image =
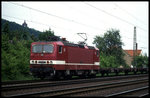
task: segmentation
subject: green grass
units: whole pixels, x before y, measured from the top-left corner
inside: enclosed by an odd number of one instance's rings
[[[24,80],[35,80],[35,78],[33,76],[29,75],[23,76],[25,75],[19,74],[14,78],[16,79],[11,79],[5,78],[5,77],[1,79],[3,83],[4,82],[11,81]]]

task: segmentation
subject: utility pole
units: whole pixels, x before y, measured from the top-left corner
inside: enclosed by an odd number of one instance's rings
[[[136,36],[136,27],[134,27],[134,31],[133,44],[133,65],[135,68],[137,64],[136,63],[135,58],[137,54],[137,49]]]

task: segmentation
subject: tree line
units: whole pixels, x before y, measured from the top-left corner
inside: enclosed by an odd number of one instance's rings
[[[32,78],[30,74],[29,66],[30,58],[30,46],[32,42],[39,41],[47,41],[49,36],[54,36],[54,31],[53,31],[50,29],[42,32],[37,36],[34,35],[29,32],[28,28],[24,28],[17,30],[10,30],[10,27],[8,22],[7,22],[2,26],[1,37],[1,45],[2,43],[1,50],[1,77],[2,81],[12,80],[27,79],[30,77],[30,79]]]
[[[123,51],[122,47],[124,44],[121,40],[120,31],[115,29],[109,29],[111,30],[107,30],[104,34],[104,36],[95,36],[93,43],[94,44],[95,44],[98,49],[99,47],[100,54],[100,58],[101,66],[99,67],[104,68],[123,68],[121,67],[125,68],[129,68],[130,66],[131,65],[127,65],[124,58],[125,54]],[[138,55],[140,56],[136,56],[134,59],[136,63],[136,65],[134,65],[135,69],[137,67],[148,67],[148,59],[147,55],[141,56],[143,55]],[[133,61],[132,60],[132,64],[133,66]]]

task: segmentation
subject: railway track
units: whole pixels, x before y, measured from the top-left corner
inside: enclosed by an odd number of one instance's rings
[[[149,86],[143,86],[145,87],[141,87],[133,89],[120,92],[111,94],[106,96],[107,97],[120,97],[125,96],[123,97],[127,96],[131,96],[129,97],[133,96],[137,96],[138,95],[140,97],[148,96],[150,94],[148,92]]]
[[[51,93],[51,96],[88,96],[88,97],[91,96],[95,96],[96,93],[96,96],[104,96],[106,97],[117,96],[117,94],[119,95],[120,93],[117,93],[109,95],[109,93],[106,93],[108,90],[121,87],[126,86],[133,85],[137,84],[135,85],[148,82],[148,80],[146,79],[138,79],[136,80],[122,81],[109,83],[105,83],[103,84],[90,86],[86,87],[85,85],[85,87],[73,88],[65,90],[63,90],[64,92],[61,91],[60,94],[57,90],[58,93],[56,93],[53,95]],[[124,96],[127,92],[126,93],[122,93],[122,96]],[[131,91],[130,89],[128,92],[128,94],[130,90]],[[102,92],[107,91],[104,93]]]
[[[69,79],[61,79],[57,80],[53,79],[45,79],[43,80],[37,79],[35,80],[16,80],[18,81],[12,80],[14,81],[1,82],[2,86],[6,86],[17,85],[22,85],[32,83],[37,83],[44,82],[55,81],[53,82],[60,81],[64,81]],[[113,77],[120,76],[124,76],[124,74],[120,74],[116,75],[113,74],[113,75],[102,76],[101,78],[106,77]],[[68,80],[71,80],[84,79],[80,77],[76,77]],[[141,75],[139,74],[128,74],[128,77],[130,75],[134,76],[135,75]],[[95,78],[100,78],[100,76],[96,76]],[[146,74],[147,76],[147,73],[143,73],[144,76]],[[86,77],[86,79],[90,78],[91,77]]]
[[[85,79],[74,80],[56,81],[47,81],[35,83],[26,84],[19,84],[21,83],[14,85],[2,85],[2,90],[1,95],[4,96],[8,97],[17,96],[66,96],[66,95],[68,96],[73,93],[68,93],[68,91],[79,93],[86,91],[87,91],[87,87],[91,92],[92,88],[95,89],[96,87],[100,87],[101,89],[104,85],[106,86],[116,84],[116,85],[122,83],[127,83],[127,80],[130,79],[128,82],[131,82],[135,84],[134,80],[135,81],[140,81],[140,83],[143,83],[148,81],[148,75],[146,74],[144,75],[132,75],[126,76],[108,77],[99,78]],[[137,77],[139,78],[143,78],[141,80],[137,79]],[[95,85],[96,84],[98,85]],[[45,89],[46,88],[48,89]],[[20,91],[21,90],[23,91]]]
[[[56,81],[42,80],[44,81],[40,80],[34,81],[36,80],[30,81],[32,80],[26,81],[19,81],[21,82],[17,81],[13,82],[8,82],[2,83],[2,90],[5,91],[18,89],[22,89],[35,88],[37,87],[38,88],[40,87],[51,86],[67,85],[68,84],[69,86],[69,83],[73,84],[77,84],[82,82],[83,83],[91,82],[104,81],[112,79],[119,79],[128,78],[132,78],[136,77],[134,78],[138,77],[136,76],[143,77],[147,76],[147,74],[142,74],[144,75],[140,75],[124,76],[108,77],[101,77],[89,79],[85,79],[71,80],[66,80]]]

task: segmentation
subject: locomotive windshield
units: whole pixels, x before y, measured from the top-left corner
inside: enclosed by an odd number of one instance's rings
[[[44,44],[46,45],[37,44],[39,45],[33,45],[32,48],[32,52],[35,53],[52,53],[53,51],[53,45],[49,44]]]

